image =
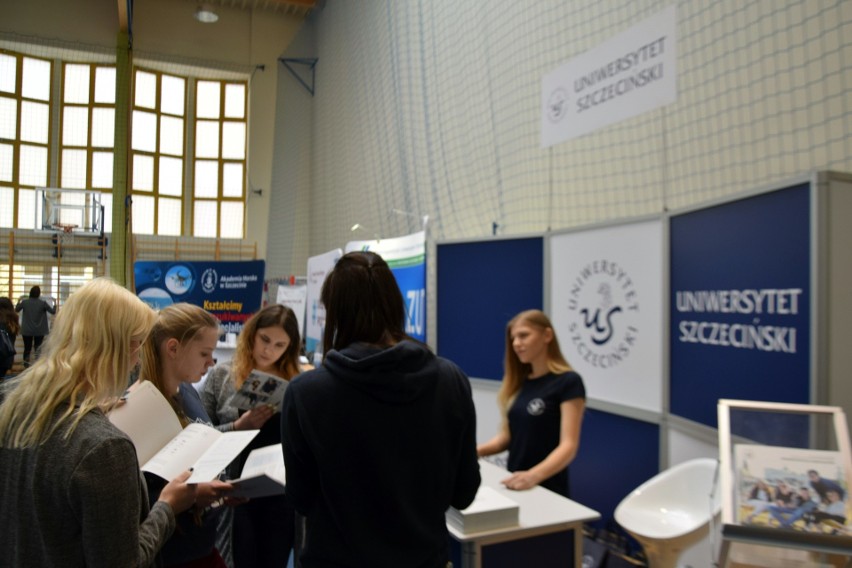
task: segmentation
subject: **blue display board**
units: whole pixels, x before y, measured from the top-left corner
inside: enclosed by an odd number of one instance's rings
[[[670,232],[670,413],[716,428],[717,402],[721,398],[798,403],[810,403],[810,324],[811,278],[810,184],[806,183],[671,217]],[[798,426],[779,424],[779,441],[790,442],[787,434]],[[765,431],[754,435],[769,444]]]
[[[587,408],[584,416],[578,454],[570,466],[570,491],[572,499],[601,513],[601,519],[593,523],[604,529],[613,518],[614,510],[623,498],[638,486],[658,473],[660,456],[659,447],[660,429],[658,425]]]
[[[543,237],[512,239],[496,239],[487,241],[438,244],[436,252],[437,274],[437,350],[440,355],[454,361],[471,377],[502,380],[506,324],[515,314],[527,309],[543,309]]]
[[[135,284],[137,296],[157,310],[177,302],[185,302],[197,305],[211,313],[220,320],[224,332],[239,333],[245,321],[261,308],[265,265],[264,261],[218,262],[162,261],[137,261],[134,265]]]

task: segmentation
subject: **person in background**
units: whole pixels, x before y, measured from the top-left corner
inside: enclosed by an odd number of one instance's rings
[[[15,311],[11,300],[7,297],[0,297],[0,330],[6,333],[14,349],[14,347],[20,328],[18,315]],[[14,364],[14,352],[4,358],[0,356],[0,381],[2,381]]]
[[[47,313],[56,314],[56,306],[41,299],[41,290],[39,286],[33,286],[29,293],[29,297],[20,299],[15,308],[15,312],[21,312],[21,333],[24,343],[23,363],[26,368],[30,363],[30,357],[34,347],[36,357],[38,357],[43,340],[49,334],[49,327]]]
[[[823,504],[829,504],[828,491],[836,491],[842,501],[845,496],[845,492],[841,485],[835,481],[821,476],[817,470],[812,469],[807,472],[810,486],[817,494],[820,500]]]
[[[778,522],[780,527],[785,528],[792,528],[794,523],[806,515],[818,508],[819,503],[813,500],[809,488],[805,486],[801,486],[798,490],[795,501],[789,506],[771,506],[769,509],[770,516]]]
[[[211,370],[201,390],[201,399],[208,414],[217,428],[222,431],[260,429],[259,433],[232,465],[232,477],[237,478],[247,455],[254,449],[281,443],[281,421],[277,408],[261,405],[243,413],[229,403],[230,399],[238,391],[253,369],[288,380],[300,373],[299,356],[301,342],[297,317],[290,308],[278,304],[268,306],[255,314],[247,321],[237,340],[237,347],[232,361],[219,364]],[[253,499],[234,509],[232,528],[228,518],[223,519],[220,529],[219,549],[231,549],[227,541],[231,533],[233,563],[236,568],[285,567],[294,542],[295,526],[295,513],[291,503],[284,495]]]
[[[773,503],[773,492],[767,483],[763,480],[759,479],[752,488],[749,493],[747,499],[746,504],[752,508],[751,511],[744,520],[745,523],[750,523],[759,515],[768,509]]]
[[[302,568],[344,566],[445,568],[448,557],[448,535],[444,513],[448,507],[465,508],[473,501],[481,481],[476,453],[475,412],[468,378],[453,362],[437,357],[425,346],[404,334],[405,310],[402,295],[386,262],[376,253],[359,251],[345,254],[326,278],[320,296],[327,312],[323,345],[328,348],[322,365],[295,378],[285,393],[282,409],[282,436],[286,475],[286,492],[305,519],[305,538],[298,555]]]
[[[505,374],[497,397],[503,419],[500,431],[489,441],[477,447],[478,456],[492,455],[509,449],[507,469],[513,474],[501,482],[509,489],[524,490],[539,485],[569,498],[568,466],[576,456],[579,446],[581,427],[585,404],[585,389],[581,377],[571,369],[561,352],[555,332],[548,317],[540,310],[528,310],[518,314],[507,324],[505,350]]]
[[[208,312],[197,306],[179,302],[161,310],[143,348],[139,381],[150,381],[162,393],[173,409],[183,427],[196,422],[207,424],[211,422],[192,383],[197,383],[214,364],[213,355],[219,335],[219,321]],[[219,506],[233,488],[230,484],[218,481],[196,484],[196,503],[192,509],[177,516],[178,528],[162,549],[163,564],[167,567],[226,568],[225,563],[215,546],[218,517],[223,508]],[[165,486],[165,480],[153,474],[145,473],[150,502],[155,502]]]
[[[829,489],[826,493],[826,502],[820,504],[817,510],[805,516],[809,523],[818,523],[827,521],[843,525],[846,519],[846,507],[839,492],[833,489]]]
[[[107,419],[102,408],[111,408],[125,390],[128,372],[138,362],[141,346],[154,321],[155,313],[132,293],[106,278],[97,278],[73,293],[56,321],[42,356],[16,378],[6,382],[10,387],[0,410],[0,517],[13,520],[0,531],[0,556],[4,565],[20,567],[111,567],[148,566],[156,563],[158,551],[174,530],[176,514],[189,508],[195,501],[195,488],[186,484],[189,470],[166,485],[151,508],[133,442]]]

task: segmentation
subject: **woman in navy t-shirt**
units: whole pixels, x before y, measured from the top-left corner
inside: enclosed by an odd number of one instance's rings
[[[585,404],[585,390],[581,377],[573,371],[562,354],[550,319],[540,310],[528,310],[516,315],[507,325],[505,363],[505,375],[497,397],[503,417],[501,429],[491,440],[477,447],[479,456],[487,456],[509,449],[508,470],[513,474],[501,482],[509,489],[522,490],[540,485],[564,496],[569,496],[567,467],[577,454],[582,420]]]

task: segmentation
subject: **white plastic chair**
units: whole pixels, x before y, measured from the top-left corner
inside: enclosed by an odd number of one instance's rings
[[[676,566],[681,553],[704,538],[709,533],[710,521],[721,513],[721,498],[718,488],[717,470],[718,460],[707,458],[700,458],[684,462],[662,472],[645,482],[623,499],[615,510],[614,516],[617,523],[641,543],[651,568],[672,568]]]

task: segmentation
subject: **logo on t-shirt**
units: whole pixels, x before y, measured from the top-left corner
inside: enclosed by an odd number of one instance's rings
[[[527,411],[529,415],[536,416],[541,415],[545,409],[545,402],[540,398],[536,398],[527,403]]]

